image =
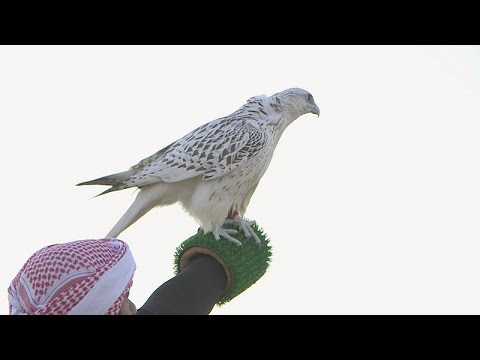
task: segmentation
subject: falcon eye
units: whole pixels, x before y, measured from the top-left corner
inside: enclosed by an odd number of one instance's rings
[[[308,97],[308,101],[313,101],[313,96],[310,94],[308,94],[307,99]]]

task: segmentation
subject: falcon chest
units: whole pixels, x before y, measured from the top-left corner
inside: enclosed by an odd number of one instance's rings
[[[262,146],[255,149],[248,149],[255,153],[255,154],[247,159],[244,163],[225,175],[217,179],[207,180],[213,182],[215,185],[211,190],[208,200],[213,205],[220,202],[226,201],[235,207],[241,203],[249,192],[254,189],[266,171],[273,156],[273,152],[275,147],[275,142],[273,136],[264,135],[266,139]]]

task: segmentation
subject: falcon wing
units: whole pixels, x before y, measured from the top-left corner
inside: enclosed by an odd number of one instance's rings
[[[223,176],[256,156],[264,147],[268,139],[267,134],[257,126],[253,120],[246,118],[227,117],[213,121],[195,130],[176,142],[133,167],[139,169],[132,177],[124,182],[125,187],[139,187],[161,181],[170,183],[184,180],[201,175],[204,180],[213,179]]]

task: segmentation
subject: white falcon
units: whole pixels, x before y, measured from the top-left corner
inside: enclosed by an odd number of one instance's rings
[[[253,237],[258,244],[260,241],[251,227],[250,223],[243,218],[252,195],[270,163],[277,144],[284,130],[295,120],[303,114],[311,113],[319,115],[319,109],[310,93],[300,88],[291,88],[268,97],[264,95],[250,98],[242,107],[230,115],[212,121],[194,130],[126,171],[78,184],[79,185],[108,185],[112,187],[99,195],[137,186],[140,190],[133,204],[106,236],[114,238],[154,207],[169,205],[179,202],[188,213],[198,221],[204,232],[212,232],[217,241],[222,237],[241,246],[239,241],[230,235],[237,231],[223,228],[224,223],[236,223],[248,237]]]

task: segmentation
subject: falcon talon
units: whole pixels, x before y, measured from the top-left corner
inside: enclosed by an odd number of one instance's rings
[[[261,242],[257,235],[251,226],[252,222],[253,221],[246,221],[242,216],[238,215],[233,219],[233,223],[237,224],[242,230],[246,238],[250,240],[253,238],[255,240],[256,244],[260,244]]]
[[[254,239],[257,245],[260,245],[261,243],[261,241],[257,235],[254,231],[254,230],[250,228],[250,229],[252,236]]]
[[[225,239],[233,243],[237,246],[242,246],[242,243],[238,240],[232,237],[225,233],[225,234],[220,235]]]
[[[220,239],[220,237],[222,237],[227,240],[234,243],[234,244],[238,246],[242,246],[242,243],[238,240],[231,236],[225,231],[226,229],[221,228],[217,228],[212,232],[214,236],[215,240],[219,241]]]

